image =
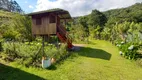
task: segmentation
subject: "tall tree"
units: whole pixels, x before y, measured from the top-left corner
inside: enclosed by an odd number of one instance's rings
[[[89,30],[87,22],[88,21],[88,17],[87,16],[83,16],[78,19],[79,21],[78,20],[79,24],[80,24],[84,27],[85,31],[85,33],[86,31],[88,35],[89,34]]]
[[[93,10],[91,14],[89,16],[88,24],[94,27],[94,28],[98,26],[99,25],[101,27],[103,27],[107,21],[107,19],[105,15],[99,11],[97,10]]]
[[[31,18],[27,16],[22,16],[17,14],[16,16],[15,14],[15,17],[13,21],[15,29],[21,34],[20,36],[22,40],[25,39],[29,40],[27,41],[32,41],[32,37],[31,28]]]

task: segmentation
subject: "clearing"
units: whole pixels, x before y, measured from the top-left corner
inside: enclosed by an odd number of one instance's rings
[[[7,65],[0,64],[0,80],[23,80],[27,79],[32,80],[42,80],[46,79],[51,80],[142,80],[142,68],[137,65],[136,64],[134,61],[128,60],[124,58],[119,55],[119,50],[114,46],[110,43],[105,41],[95,40],[90,43],[92,44],[86,44],[85,47],[81,46],[82,47],[80,51],[75,52],[74,51],[70,57],[61,63],[57,65],[52,67],[52,70],[48,70],[39,68],[34,68],[32,67],[28,68],[21,66],[23,65],[18,65],[15,63],[11,63],[10,66],[5,66]]]

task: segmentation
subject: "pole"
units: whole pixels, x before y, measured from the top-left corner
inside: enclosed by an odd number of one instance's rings
[[[42,36],[42,55],[45,56],[44,53],[44,36]]]

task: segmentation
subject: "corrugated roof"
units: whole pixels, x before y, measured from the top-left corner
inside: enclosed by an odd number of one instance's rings
[[[47,13],[56,13],[60,18],[61,19],[72,19],[71,16],[68,11],[62,9],[56,8],[52,9],[42,11],[36,12],[35,12],[27,14],[28,15],[30,16],[35,15]]]

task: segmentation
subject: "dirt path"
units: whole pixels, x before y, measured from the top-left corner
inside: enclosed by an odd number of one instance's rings
[[[72,44],[75,46],[82,47],[86,46],[86,44]]]
[[[85,47],[87,45],[85,44],[73,44],[74,48],[73,50],[76,51],[80,51],[81,46],[82,47]]]

